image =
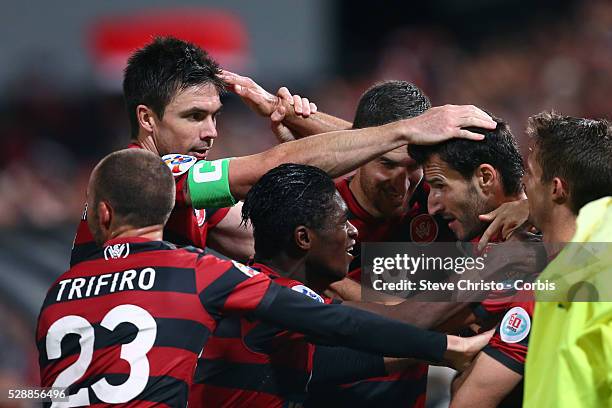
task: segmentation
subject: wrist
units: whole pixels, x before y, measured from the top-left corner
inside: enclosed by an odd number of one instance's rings
[[[396,122],[391,123],[391,125],[394,125],[394,131],[399,138],[406,144],[410,144],[414,142],[414,138],[415,128],[413,122],[414,122],[412,118],[408,119],[404,119]]]

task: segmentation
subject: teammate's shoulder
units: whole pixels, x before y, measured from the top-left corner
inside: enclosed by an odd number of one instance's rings
[[[162,156],[162,159],[170,169],[175,177],[178,177],[186,173],[196,162],[197,158],[193,156],[173,153]]]

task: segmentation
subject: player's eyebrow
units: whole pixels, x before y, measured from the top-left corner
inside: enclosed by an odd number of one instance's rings
[[[436,176],[426,177],[425,178],[426,182],[430,184],[437,183],[444,183],[444,179],[442,177],[435,175]]]
[[[207,109],[195,106],[189,108],[183,111],[181,111],[180,115],[183,116],[188,116],[196,113],[211,114],[215,115],[219,113],[223,109],[223,105],[217,109],[213,111],[211,111]]]
[[[399,162],[389,158],[382,156],[380,157],[380,161],[386,164],[390,164],[397,165],[399,164]]]

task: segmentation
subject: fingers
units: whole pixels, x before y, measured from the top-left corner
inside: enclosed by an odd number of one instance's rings
[[[275,124],[279,124],[284,118],[286,113],[286,109],[281,105],[271,114],[270,118],[273,125]]]
[[[487,228],[479,241],[477,248],[480,252],[487,245],[492,238],[498,235],[500,228],[500,222],[499,218],[495,218]]]
[[[302,98],[298,95],[293,95],[294,107],[295,112],[300,115],[301,115],[303,111],[302,102]]]
[[[499,207],[498,208],[488,213],[479,215],[479,219],[482,221],[490,221],[494,220],[497,216],[498,211]]]
[[[223,81],[231,85],[238,85],[246,87],[252,86],[255,82],[251,79],[247,77],[241,76],[230,71],[222,70],[219,76]]]
[[[496,128],[497,124],[488,114],[475,106],[471,105],[455,106],[454,108],[458,110],[457,114],[461,119],[458,125],[461,127],[477,127],[492,130]]]
[[[457,132],[457,137],[466,139],[471,140],[479,141],[484,139],[486,137],[482,134],[481,134],[469,131],[465,129],[460,129],[458,133]]]
[[[311,114],[313,114],[317,112],[318,108],[316,104],[311,102],[310,104]]]
[[[306,118],[311,115],[310,104],[310,103],[308,99],[303,97],[302,100],[302,115],[305,119]]]
[[[277,92],[277,96],[281,98],[283,101],[288,103],[292,106],[294,104],[293,97],[289,90],[285,87],[281,87]]]

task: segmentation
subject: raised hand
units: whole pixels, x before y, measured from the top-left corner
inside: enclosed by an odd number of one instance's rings
[[[491,130],[496,128],[497,124],[489,115],[480,109],[472,105],[446,105],[444,106],[431,108],[419,116],[401,121],[405,127],[404,132],[409,138],[409,143],[423,145],[434,144],[439,143],[452,138],[463,138],[473,140],[483,140],[485,136],[471,131],[465,128],[476,127]]]
[[[513,232],[527,221],[529,216],[529,207],[527,198],[504,203],[494,210],[486,214],[479,215],[480,221],[490,222],[490,224],[483,234],[478,244],[479,250],[485,247],[492,238],[496,236],[501,232],[502,237],[505,241],[510,235]]]
[[[286,87],[281,87],[278,91],[276,95],[271,94],[250,78],[233,73],[229,71],[223,70],[219,77],[228,85],[230,90],[240,96],[244,103],[259,115],[268,117],[281,106],[287,108],[292,107],[296,115],[306,118],[317,111],[316,104],[309,102],[308,98],[303,98],[298,95],[292,95]]]

